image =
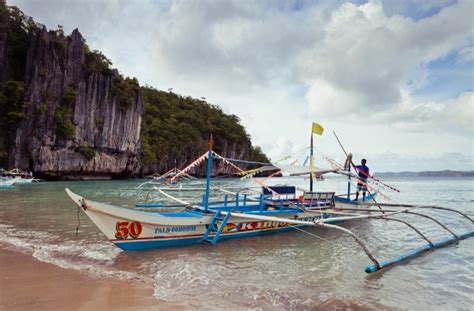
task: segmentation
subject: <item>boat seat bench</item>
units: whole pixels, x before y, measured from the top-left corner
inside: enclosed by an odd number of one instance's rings
[[[307,205],[321,207],[333,207],[335,204],[335,192],[304,192],[302,200],[302,202],[305,206]]]

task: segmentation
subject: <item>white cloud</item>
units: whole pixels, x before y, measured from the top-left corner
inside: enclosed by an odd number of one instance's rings
[[[382,5],[376,1],[371,1],[363,5],[345,4],[332,13],[331,20],[326,26],[324,40],[315,43],[312,49],[304,51],[299,64],[302,80],[309,85],[308,103],[310,111],[325,112],[331,114],[342,112],[351,115],[369,109],[386,109],[401,102],[403,91],[420,85],[425,79],[423,71],[425,65],[431,61],[446,56],[449,52],[463,47],[473,32],[468,1],[445,9],[437,15],[414,23],[411,19],[399,16],[385,17]],[[317,109],[321,107],[331,107],[331,109]]]
[[[411,11],[415,10],[414,14],[415,13],[421,15],[421,19],[425,15],[429,14],[432,10],[440,9],[446,6],[453,4],[456,0],[428,0],[430,1],[422,0],[399,0],[395,1],[391,0],[382,0],[384,7],[384,13],[390,16],[397,14],[403,15],[406,13],[411,13]]]
[[[474,135],[474,92],[466,92],[461,94],[456,98],[438,102],[414,102],[408,93],[404,93],[402,102],[388,111],[384,111],[375,115],[374,118],[378,118],[382,122],[392,123],[398,129],[407,132],[423,132],[428,130],[432,132],[453,132],[470,136]]]
[[[472,47],[473,29],[471,1],[372,1],[359,5],[341,1],[304,2],[297,11],[286,2],[278,3],[253,0],[239,1],[60,1],[8,0],[9,4],[17,5],[29,15],[53,28],[59,23],[68,31],[79,27],[91,48],[102,50],[125,75],[136,76],[142,84],[146,83],[165,90],[169,88],[185,96],[204,97],[211,103],[222,106],[224,111],[238,115],[256,143],[273,159],[307,145],[310,121],[318,121],[328,128],[324,136],[318,138],[318,148],[327,153],[340,154],[340,148],[330,134],[335,128],[353,152],[370,157],[389,150],[394,157],[404,155],[435,158],[441,152],[460,152],[467,158],[472,157],[473,92],[471,88],[449,99],[418,99],[413,93],[421,87],[429,88],[433,80],[428,69],[432,61],[441,61],[449,55],[457,55],[457,61],[469,65],[472,80]],[[402,14],[413,11],[428,12],[425,17],[417,19]],[[433,133],[433,128],[443,133],[441,142],[439,133]]]
[[[474,59],[474,47],[472,46],[466,46],[458,51],[457,56],[457,62],[460,63],[468,63],[473,61]]]

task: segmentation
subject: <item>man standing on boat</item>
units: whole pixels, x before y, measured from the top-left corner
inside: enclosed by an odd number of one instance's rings
[[[357,172],[359,177],[357,185],[356,199],[355,200],[357,201],[359,197],[359,191],[362,191],[363,195],[363,201],[365,201],[365,198],[367,190],[367,180],[370,175],[369,172],[369,168],[370,167],[366,166],[367,159],[362,159],[361,161],[361,165],[357,166],[356,167]]]

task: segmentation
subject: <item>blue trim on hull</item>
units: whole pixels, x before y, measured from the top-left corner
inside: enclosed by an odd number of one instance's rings
[[[361,203],[372,202],[374,197],[376,197],[376,193],[372,193],[374,194],[370,194],[365,197],[365,200],[362,200],[362,198],[359,198],[359,200],[354,200],[348,199],[344,197],[339,196],[335,196],[335,202],[351,204],[357,205],[355,204]]]
[[[134,206],[143,208],[152,207],[163,207],[163,204],[159,203],[138,203]]]
[[[128,242],[114,241],[114,244],[123,250],[128,251],[155,249],[173,247],[194,245],[199,244],[204,242],[203,235],[197,236],[199,237],[185,238],[167,239],[161,238],[146,240],[136,240],[132,242]],[[295,227],[298,228],[309,227],[305,225],[295,226],[283,227],[278,229],[266,230],[257,230],[253,231],[229,234],[224,234],[219,237],[219,241],[233,239],[238,238],[253,237],[255,236],[282,233],[296,230]],[[333,222],[325,222],[328,223],[337,223],[341,221],[335,221]]]
[[[170,239],[149,240],[130,242],[114,242],[114,244],[123,250],[128,251],[142,250],[162,248],[181,246],[185,246],[197,244],[202,241],[202,237],[200,236],[196,238]]]

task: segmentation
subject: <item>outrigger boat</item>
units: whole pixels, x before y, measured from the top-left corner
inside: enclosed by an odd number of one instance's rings
[[[413,211],[417,209],[436,209],[460,214],[473,224],[473,220],[468,215],[452,209],[432,206],[425,206],[386,204],[377,204],[379,210],[371,208],[375,203],[359,202],[357,207],[336,207],[336,195],[332,192],[314,192],[310,181],[311,188],[300,197],[296,197],[296,186],[262,186],[262,191],[257,201],[250,200],[246,194],[234,193],[235,197],[231,202],[226,194],[223,201],[218,203],[210,202],[210,185],[211,167],[213,159],[227,160],[213,151],[210,143],[209,150],[197,160],[207,160],[207,168],[206,187],[202,202],[195,204],[175,197],[162,190],[157,191],[185,207],[181,212],[149,212],[120,207],[86,199],[66,188],[66,193],[103,233],[110,241],[120,248],[127,251],[190,245],[208,242],[212,245],[224,240],[291,231],[310,226],[337,230],[350,235],[361,247],[373,263],[366,268],[366,272],[374,272],[415,256],[425,251],[441,247],[474,235],[474,230],[461,234],[457,234],[432,217]],[[354,232],[335,224],[356,219],[379,219],[404,223],[428,243],[390,260],[378,261],[362,240]],[[431,219],[449,232],[450,236],[438,241],[431,241],[412,224],[393,217],[403,213],[407,213]]]

